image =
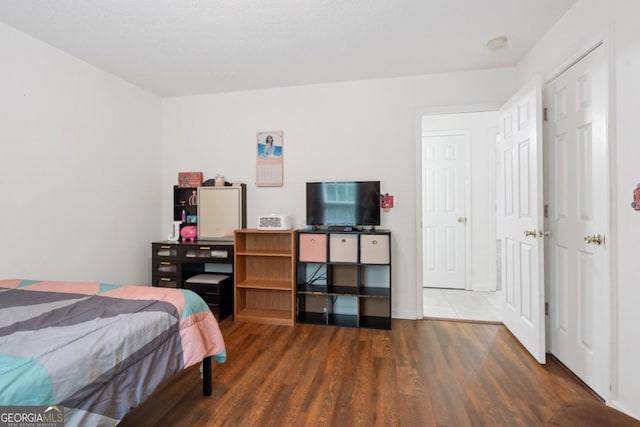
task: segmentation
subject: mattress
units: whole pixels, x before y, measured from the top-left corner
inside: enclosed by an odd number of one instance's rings
[[[221,364],[226,361],[225,344],[217,322],[204,301],[194,292],[184,289],[93,283],[9,279],[0,281],[0,406],[54,406],[64,414],[65,425],[115,426],[130,409],[135,407],[151,394],[159,384],[181,370],[198,363],[210,355]]]

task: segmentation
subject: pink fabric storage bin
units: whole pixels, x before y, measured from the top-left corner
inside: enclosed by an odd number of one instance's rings
[[[309,234],[305,233],[300,235],[299,246],[299,261],[306,262],[318,262],[323,263],[327,261],[327,234]]]

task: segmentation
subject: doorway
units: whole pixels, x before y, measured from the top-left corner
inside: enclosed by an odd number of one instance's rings
[[[611,300],[611,257],[607,241],[611,223],[611,197],[609,190],[608,112],[609,67],[607,59],[608,45],[602,43],[574,57],[562,70],[562,74],[587,58],[586,67],[567,78],[571,90],[552,88],[555,78],[562,83],[561,73],[548,80],[544,95],[547,107],[578,111],[578,119],[564,132],[555,132],[550,127],[545,129],[545,162],[553,167],[544,181],[545,190],[550,196],[543,202],[556,207],[539,205],[540,215],[535,227],[519,227],[498,245],[495,240],[481,253],[493,255],[492,267],[502,269],[502,274],[493,274],[491,282],[506,290],[514,277],[522,277],[522,259],[532,259],[521,256],[513,257],[516,237],[524,236],[536,242],[544,242],[539,253],[548,260],[537,286],[548,299],[541,299],[536,307],[536,324],[541,325],[542,334],[535,357],[543,363],[546,350],[553,353],[607,401],[610,397],[613,347]],[[522,149],[527,144],[518,144],[513,156],[500,156],[494,146],[495,158],[485,164],[501,169],[505,176],[517,177],[512,168],[514,162],[506,163],[507,159],[515,160],[528,171],[534,169],[525,162],[534,151]],[[543,115],[539,104],[515,103],[513,115],[501,119],[501,135],[526,123],[530,113],[535,111],[539,120]],[[494,186],[511,195],[516,183],[522,191],[530,191],[542,202],[541,186],[535,190],[518,179],[500,183],[493,177]],[[420,130],[435,130],[424,127],[424,121],[448,115],[457,119],[468,114],[462,108],[444,113],[423,113],[419,117]],[[484,203],[491,206],[492,221],[484,224],[492,228],[492,234],[505,227],[496,227],[495,218],[498,205],[495,198]],[[570,229],[579,243],[563,244],[553,239]],[[472,234],[478,213],[473,204],[468,219]],[[570,197],[575,199],[572,203],[577,210],[573,213],[557,215],[569,203]],[[420,297],[418,312],[428,317],[424,300]],[[423,239],[418,239],[418,262],[422,263]],[[597,110],[600,117],[594,121],[581,121]],[[578,141],[570,145],[562,141],[569,134]],[[568,226],[559,224],[570,216],[575,223]],[[477,250],[467,252],[475,266]],[[549,318],[544,315],[544,301],[549,302]],[[419,283],[418,296],[422,297],[427,290]],[[553,109],[549,108],[544,114],[556,120]],[[422,186],[419,180],[417,197],[422,200]],[[478,169],[472,153],[471,172]],[[558,172],[571,174],[572,186],[566,185],[570,179]],[[535,98],[541,102],[543,97],[538,88]],[[418,152],[417,169],[421,171],[421,156]],[[509,296],[506,291],[502,303],[508,305]],[[542,124],[538,124],[537,136],[542,134]],[[521,301],[520,295],[514,293],[513,301]],[[527,242],[517,242],[520,248],[526,248]],[[521,289],[529,292],[528,280]],[[567,346],[569,358],[561,356]],[[419,212],[419,229],[422,229],[422,217]],[[589,55],[598,49],[600,57]],[[422,140],[420,138],[417,150],[421,150]],[[566,307],[571,297],[573,306]],[[521,334],[513,333],[522,342]],[[505,145],[503,139],[495,145]],[[574,163],[565,166],[566,159]],[[566,361],[577,355],[574,362]],[[476,180],[472,175],[471,181],[475,186]],[[476,240],[471,236],[472,248]],[[576,105],[569,105],[570,98]],[[501,194],[495,191],[489,195]],[[578,285],[578,289],[568,287]]]
[[[500,305],[501,299],[497,288],[495,224],[495,156],[495,144],[498,125],[497,108],[487,107],[482,111],[474,110],[471,106],[469,112],[439,113],[424,114],[421,118],[421,130],[422,140],[420,160],[421,179],[422,281],[422,312],[425,317],[486,321],[501,321]]]

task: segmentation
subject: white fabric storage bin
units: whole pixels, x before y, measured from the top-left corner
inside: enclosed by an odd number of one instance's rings
[[[390,256],[389,235],[372,234],[362,234],[360,237],[360,262],[364,264],[390,264]]]
[[[329,239],[330,243],[329,256],[330,254],[330,262],[351,262],[356,263],[358,256],[358,234],[331,234]]]

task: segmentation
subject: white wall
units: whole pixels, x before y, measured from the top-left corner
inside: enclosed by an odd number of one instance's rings
[[[466,255],[470,258],[470,283],[471,289],[481,291],[496,290],[496,265],[495,208],[495,147],[496,137],[498,130],[498,111],[481,112],[454,114],[433,114],[425,115],[422,120],[422,131],[468,130],[471,136],[470,153],[470,173],[471,191],[470,198],[471,204],[467,209],[468,220],[470,231],[471,253]]]
[[[417,111],[426,106],[435,106],[492,103],[501,104],[515,91],[515,69],[498,69],[472,72],[284,88],[256,91],[163,99],[163,234],[169,234],[172,215],[172,186],[176,183],[178,171],[203,171],[206,179],[220,173],[229,180],[247,182],[248,227],[255,227],[258,215],[272,213],[287,213],[294,217],[296,228],[305,226],[305,182],[319,180],[381,180],[381,190],[395,196],[395,208],[389,213],[382,213],[382,227],[392,230],[393,317],[416,318],[417,302],[416,246],[416,147],[420,125],[416,123]],[[256,131],[284,130],[284,186],[272,188],[254,186],[256,161]]]
[[[612,219],[615,226],[607,240],[614,255],[613,269],[618,279],[613,281],[614,295],[613,307],[614,311],[613,332],[618,341],[614,348],[614,374],[611,404],[640,419],[640,371],[637,366],[640,355],[640,272],[638,266],[638,255],[640,251],[640,212],[631,210],[632,191],[640,182],[640,170],[637,163],[640,158],[640,146],[636,127],[640,113],[640,27],[637,22],[640,15],[640,3],[636,0],[614,0],[605,2],[598,0],[580,0],[539,42],[526,58],[518,66],[519,83],[524,83],[534,74],[548,75],[561,64],[594,41],[604,36],[611,52],[613,74],[612,79],[613,86],[610,94],[613,114],[610,118],[612,158]]]
[[[160,163],[160,99],[5,25],[0,23],[0,181],[0,227],[3,249],[0,258],[0,273],[2,278],[73,280],[144,284],[150,281],[150,242],[159,237],[160,223],[157,213],[161,210]]]

